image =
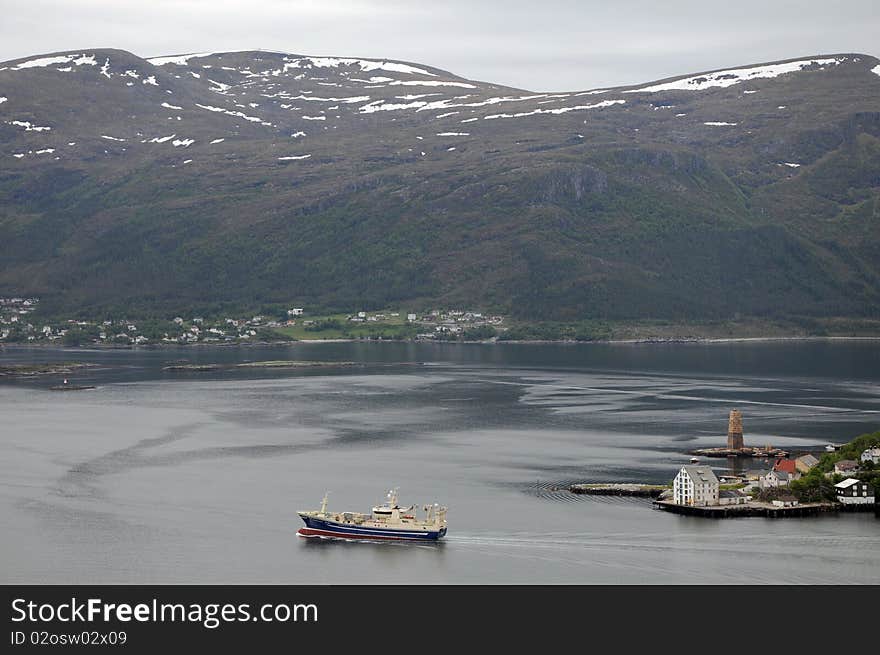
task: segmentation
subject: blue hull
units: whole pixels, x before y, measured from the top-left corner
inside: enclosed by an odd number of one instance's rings
[[[413,531],[388,528],[381,528],[358,526],[337,523],[313,517],[301,517],[307,527],[298,532],[304,536],[319,536],[355,539],[400,540],[425,541],[436,541],[443,537],[447,531],[445,527],[434,531]]]

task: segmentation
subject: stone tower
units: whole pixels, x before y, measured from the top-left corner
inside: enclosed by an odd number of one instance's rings
[[[727,448],[731,450],[740,450],[744,448],[742,421],[742,416],[740,410],[732,409],[729,415],[729,424],[727,442]]]

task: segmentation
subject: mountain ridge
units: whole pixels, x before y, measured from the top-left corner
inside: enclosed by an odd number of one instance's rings
[[[328,307],[381,306],[390,303],[467,303],[543,318],[715,318],[736,314],[763,316],[781,314],[876,316],[880,298],[880,179],[880,77],[877,58],[856,53],[816,55],[670,77],[637,85],[572,92],[539,93],[471,80],[416,62],[247,51],[162,56],[160,66],[123,50],[87,49],[18,58],[0,66],[0,194],[0,230],[8,235],[0,249],[0,293],[40,295],[57,311],[174,311],[195,305],[306,302]]]

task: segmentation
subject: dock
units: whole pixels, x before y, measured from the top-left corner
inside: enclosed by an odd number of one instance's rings
[[[779,507],[764,503],[748,503],[743,505],[697,506],[680,505],[670,501],[654,500],[654,508],[682,515],[710,518],[758,517],[771,518],[788,518],[816,516],[826,513],[853,512],[875,512],[875,504],[846,505],[839,503],[828,502],[799,504],[794,506],[784,507]]]
[[[592,495],[615,496],[628,496],[657,498],[665,491],[670,491],[671,487],[664,485],[659,485],[632,483],[584,483],[582,484],[573,484],[569,487],[569,491],[575,494]]]

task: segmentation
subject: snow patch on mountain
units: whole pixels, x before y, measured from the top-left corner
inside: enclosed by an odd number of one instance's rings
[[[182,108],[183,107],[173,105],[169,103],[165,102],[164,102],[160,104],[162,107],[170,109],[181,110]]]
[[[280,161],[295,160],[299,160],[306,159],[311,157],[311,154],[305,154],[307,155],[278,157],[277,159]]]
[[[266,126],[272,126],[272,123],[267,122],[260,118],[259,117],[249,116],[241,112],[233,111],[220,107],[209,106],[196,103],[197,107],[213,112],[219,112],[229,116],[238,117],[250,122],[256,122]]]
[[[362,72],[368,72],[376,70],[410,74],[418,74],[432,76],[437,76],[424,69],[400,63],[384,61],[346,58],[318,57],[303,57],[294,59],[285,58],[285,68],[333,68],[358,66]]]
[[[76,65],[97,65],[94,55],[76,54],[78,55],[67,55],[51,57],[44,57],[26,61],[11,68],[11,70],[19,70],[37,67],[45,67],[58,64],[72,63]]]
[[[370,96],[358,96],[335,98],[332,97],[328,98],[314,96],[300,95],[291,97],[288,99],[295,100],[315,101],[322,102],[340,102],[345,104],[349,104],[362,102],[366,102],[370,100]]]
[[[476,86],[468,83],[447,81],[421,80],[396,80],[389,82],[389,86],[397,86],[401,85],[406,86],[427,86],[431,87],[448,86],[474,89]]]
[[[591,105],[581,105],[577,106],[552,109],[539,109],[528,112],[509,114],[504,113],[485,116],[483,120],[489,120],[501,118],[513,118],[530,116],[540,114],[554,114],[556,115],[566,113],[571,111],[586,110],[609,107],[620,104],[625,104],[626,100],[612,100],[608,101],[604,101]]]
[[[426,97],[430,97],[434,96],[443,95],[440,93],[428,93],[424,94],[413,94],[399,95],[393,96],[397,99],[408,100],[414,100]]]
[[[211,56],[216,53],[195,53],[193,54],[148,58],[147,61],[156,66],[163,66],[167,64],[173,64],[183,66],[188,65],[188,60],[194,58],[201,58]]]
[[[704,122],[703,124],[709,126],[735,126],[739,124],[735,122],[712,121],[708,122]]]
[[[12,121],[5,121],[6,123],[14,126],[21,127],[25,128],[25,131],[34,131],[39,132],[46,131],[50,131],[52,128],[48,126],[36,126],[29,122],[25,121],[14,120]]]
[[[623,91],[623,93],[653,93],[662,91],[685,90],[703,90],[715,87],[725,88],[745,81],[762,78],[774,78],[780,75],[801,71],[809,67],[818,67],[841,64],[847,58],[828,58],[805,60],[740,69],[724,70],[681,79],[665,83]]]
[[[871,72],[879,76],[880,76],[880,64],[878,64],[878,65],[871,69]]]
[[[455,102],[471,98],[469,94],[430,102],[422,101],[415,101],[407,103],[386,103],[381,99],[362,106],[359,112],[366,113],[373,113],[379,111],[396,111],[408,109],[415,109],[420,112],[422,111],[439,110],[466,107],[479,107],[508,102],[519,102],[539,98],[546,98],[547,94],[513,97],[495,97],[476,102]],[[415,98],[438,94],[423,94],[411,96],[394,96],[398,98]]]

